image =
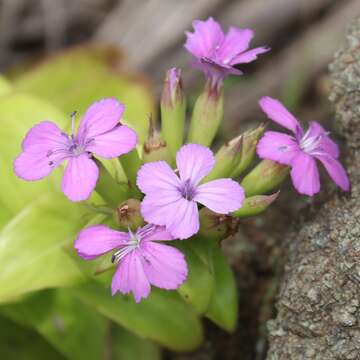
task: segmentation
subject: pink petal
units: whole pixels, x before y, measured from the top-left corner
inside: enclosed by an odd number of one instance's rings
[[[34,181],[39,180],[45,177],[51,173],[54,168],[61,163],[54,164],[55,166],[49,165],[49,158],[43,153],[34,154],[36,153],[23,152],[15,159],[14,164],[14,171],[17,176],[27,181]]]
[[[236,182],[230,179],[217,179],[201,185],[197,189],[197,193],[193,200],[202,204],[211,210],[218,213],[225,214],[232,212],[239,209],[242,205],[244,198],[244,191],[240,185]]]
[[[151,289],[149,281],[145,273],[141,257],[141,254],[139,254],[139,250],[134,250],[123,258],[119,264],[117,269],[113,277],[112,282],[112,296],[118,291],[124,294],[133,293],[136,302],[140,302],[142,298],[145,298],[149,296]]]
[[[294,157],[300,150],[299,145],[293,137],[282,133],[271,131],[266,132],[257,145],[257,153],[261,159],[269,159],[278,162],[282,164],[289,165]]]
[[[146,222],[153,224],[166,226],[169,220],[170,222],[173,216],[176,216],[176,209],[178,205],[178,202],[182,199],[181,194],[177,191],[159,191],[158,193],[154,192],[146,195],[141,203],[141,213],[144,218]]]
[[[150,241],[142,244],[143,264],[145,273],[148,279],[151,284],[163,289],[172,290],[176,289],[187,279],[188,269],[184,256],[180,251],[173,247],[167,245],[159,244]]]
[[[124,111],[124,105],[115,99],[111,98],[107,98],[96,102],[91,105],[87,110],[82,119],[79,127],[77,136],[80,142],[86,139],[90,139],[109,131],[113,129],[117,125],[118,125]]]
[[[188,144],[181,147],[177,153],[176,158],[177,167],[179,171],[180,177],[183,181],[189,180],[190,178],[192,184],[195,185],[201,181],[204,177],[210,173],[215,164],[215,159],[213,154],[211,150],[204,146],[197,144]]]
[[[186,239],[197,233],[199,230],[199,216],[197,203],[194,201],[189,201],[182,198],[172,208],[172,214],[167,217],[166,229],[171,233],[174,238],[179,239]]]
[[[26,135],[22,143],[22,149],[29,152],[34,153],[47,152],[47,151],[65,147],[69,143],[67,138],[58,127],[57,125],[49,121],[44,121],[37,124],[30,129]]]
[[[67,137],[63,135],[57,125],[49,121],[43,121],[30,129],[24,139],[22,145],[23,152],[18,156],[14,162],[14,170],[17,176],[25,180],[30,181],[40,180],[51,173],[53,169],[57,167],[64,159],[67,155],[66,150],[68,141]],[[57,155],[49,157],[49,152],[53,152]],[[57,159],[59,161],[53,161]]]
[[[223,32],[219,24],[211,17],[205,21],[195,20],[193,23],[194,33],[186,32],[187,40],[184,46],[187,50],[195,56],[199,58],[204,57],[211,57],[217,45],[221,44],[224,38]]]
[[[350,182],[346,172],[344,168],[338,160],[331,157],[332,156],[324,155],[316,155],[316,158],[319,159],[324,166],[327,171],[329,175],[332,179],[342,190],[347,191],[350,189]]]
[[[260,99],[259,104],[262,109],[270,119],[282,126],[292,131],[296,134],[300,130],[300,125],[297,119],[277,100],[267,96]]]
[[[146,242],[149,241],[165,241],[174,240],[174,237],[167,231],[165,226],[161,226],[151,225],[149,224],[144,227],[140,229],[137,233],[141,233],[142,235],[142,241]]]
[[[164,190],[170,190],[175,191],[180,185],[180,181],[179,179],[169,165],[164,161],[153,162],[144,164],[140,169],[137,174],[137,185],[144,194],[155,191]]]
[[[79,201],[86,200],[90,196],[96,185],[99,173],[98,168],[93,160],[89,158],[88,154],[85,153],[78,156],[70,158],[68,163],[65,169],[62,181],[62,190],[69,199],[73,201]]]
[[[320,188],[319,172],[318,171],[315,159],[311,156],[303,152],[299,152],[293,159],[292,164],[291,176],[293,184],[299,193],[311,196],[319,192]]]
[[[83,229],[79,234],[75,242],[75,248],[81,257],[88,260],[93,259],[106,253],[123,245],[128,241],[129,237],[128,233],[116,231],[111,229],[106,226],[102,225],[96,225]]]
[[[271,50],[267,47],[259,47],[250,50],[238,55],[232,59],[231,64],[234,65],[242,63],[248,63],[253,61],[257,59],[258,55],[265,53]]]
[[[253,31],[250,29],[242,29],[235,27],[230,27],[228,33],[227,33],[223,42],[219,50],[218,55],[225,63],[231,63],[231,61],[234,57],[248,49],[250,42],[254,35]]]
[[[319,123],[315,121],[311,121],[310,123],[309,130],[309,137],[311,136],[312,137],[321,136],[321,140],[317,148],[319,150],[325,153],[334,158],[338,158],[339,156],[339,148],[337,144],[328,136],[326,131]]]
[[[135,131],[126,126],[118,125],[114,129],[104,133],[100,135],[95,136],[91,142],[86,148],[86,150],[104,158],[114,158],[127,153],[135,148],[137,141],[137,135]]]

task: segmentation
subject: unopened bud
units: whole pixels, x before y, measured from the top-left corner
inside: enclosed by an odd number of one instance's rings
[[[144,226],[144,221],[141,215],[140,208],[140,201],[133,199],[128,199],[128,200],[120,204],[116,209],[114,213],[114,217],[117,224],[121,227],[125,229],[131,228],[129,229],[135,230],[139,227]]]
[[[227,143],[220,148],[216,154],[215,157],[216,162],[214,167],[210,173],[205,180],[208,181],[219,178],[228,177],[230,176],[234,168],[236,168],[241,159],[242,149],[242,134]]]
[[[232,215],[239,218],[247,217],[257,215],[265,211],[277,198],[280,192],[278,192],[271,195],[258,195],[249,197],[245,199],[241,208],[233,213]]]
[[[172,162],[172,158],[168,147],[166,141],[163,140],[159,132],[156,130],[155,125],[151,117],[150,118],[150,124],[149,131],[147,139],[144,144],[143,151],[143,160],[146,164],[146,162],[152,162],[162,160],[164,160],[170,163]]]
[[[224,102],[222,85],[219,89],[214,90],[208,82],[203,91],[197,99],[194,107],[190,125],[188,142],[195,143],[206,146],[210,146],[215,137],[223,118],[224,110]]]
[[[163,88],[161,100],[162,134],[169,147],[171,154],[175,158],[176,153],[183,143],[185,118],[186,116],[186,102],[182,86],[181,69],[173,68],[167,72]]]
[[[288,175],[289,173],[289,167],[269,160],[263,160],[242,180],[241,185],[244,189],[247,196],[260,195],[277,188]]]
[[[226,238],[231,235],[235,234],[237,231],[239,223],[239,220],[233,217],[228,215],[220,214],[214,212],[206,208],[200,209],[200,228],[199,232],[197,236],[206,238],[207,239],[215,240],[219,241]]]
[[[256,147],[260,137],[264,134],[265,127],[264,123],[257,128],[252,130],[246,131],[243,135],[242,148],[241,153],[240,160],[235,168],[231,174],[232,177],[237,177],[244,171],[249,167],[254,159],[256,152]]]

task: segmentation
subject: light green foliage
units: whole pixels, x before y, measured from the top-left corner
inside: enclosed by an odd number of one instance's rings
[[[44,120],[51,119],[58,124],[60,128],[64,127],[68,124],[69,120],[64,114],[52,105],[47,102],[29,95],[14,93],[0,97],[0,142],[1,146],[0,157],[1,170],[0,183],[0,227],[20,211],[25,206],[38,196],[47,191],[53,190],[60,187],[59,183],[61,172],[58,168],[52,176],[37,182],[26,182],[16,177],[13,171],[13,160],[21,153],[21,143],[25,135],[30,128],[36,124]]]
[[[148,84],[138,76],[119,71],[123,62],[123,56],[115,48],[100,46],[84,46],[74,48],[68,51],[52,57],[40,63],[30,71],[14,79],[14,86],[16,90],[31,93],[50,101],[68,114],[75,110],[82,114],[92,102],[105,97],[113,97],[117,98],[126,105],[124,120],[137,131],[141,142],[143,142],[147,133],[149,113],[154,112],[154,102]]]
[[[220,246],[214,246],[211,253],[211,260],[213,267],[213,272],[215,280],[215,288],[206,316],[219,326],[230,333],[235,330],[237,322],[238,308],[238,298],[235,278],[234,274],[223,253]]]
[[[207,311],[213,292],[215,284],[214,283],[214,278],[207,262],[202,260],[198,254],[192,249],[188,241],[178,241],[177,247],[185,254],[189,270],[187,281],[178,289],[178,291],[185,301],[192,305],[199,314],[203,314]],[[201,240],[195,239],[192,241],[199,241]]]
[[[201,343],[203,336],[201,324],[193,309],[186,304],[184,302],[176,292],[168,292],[153,288],[150,297],[136,304],[131,296],[118,296],[111,297],[109,288],[95,282],[84,284],[73,289],[73,293],[86,303],[91,306],[105,316],[141,337],[151,339],[162,345],[177,351],[189,351],[194,349]]]
[[[83,207],[70,202],[61,193],[48,193],[43,195],[28,205],[3,228],[0,234],[0,261],[2,268],[0,275],[0,303],[7,301],[29,292],[50,287],[58,287],[70,285],[83,280],[84,277],[70,257],[63,251],[66,244],[72,243],[77,233],[85,223],[87,213]]]

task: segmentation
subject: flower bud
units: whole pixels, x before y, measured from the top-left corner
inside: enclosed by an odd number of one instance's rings
[[[106,202],[109,205],[113,207],[117,206],[118,204],[128,198],[130,194],[130,187],[126,184],[121,184],[117,182],[102,163],[98,160],[94,159],[98,167],[99,171],[99,175],[95,190]]]
[[[241,185],[244,188],[246,196],[260,195],[272,190],[278,186],[286,178],[289,173],[289,167],[269,160],[263,160],[242,180]]]
[[[249,197],[244,200],[242,207],[238,210],[232,213],[233,216],[240,218],[252,216],[257,215],[265,211],[277,198],[280,192],[278,192],[271,195],[258,195]]]
[[[172,158],[168,145],[167,147],[167,142],[163,140],[159,132],[156,130],[155,125],[151,117],[150,117],[149,121],[150,121],[149,131],[147,139],[144,144],[143,151],[143,160],[146,164],[146,162],[152,162],[162,160],[164,160],[170,163],[172,162]]]
[[[252,130],[246,131],[243,135],[242,147],[240,159],[236,166],[231,174],[232,177],[237,177],[245,170],[249,167],[253,160],[255,156],[256,152],[256,147],[260,137],[264,134],[265,127],[264,123],[257,128]]]
[[[224,110],[224,103],[222,86],[219,88],[212,88],[208,81],[204,89],[204,90],[197,99],[194,107],[190,125],[188,142],[200,144],[206,146],[210,146],[217,132],[223,118]]]
[[[117,207],[114,213],[114,218],[116,223],[121,227],[125,229],[131,228],[131,230],[135,230],[139,227],[144,226],[144,221],[141,215],[140,210],[140,201],[133,199],[128,199]]]
[[[185,118],[186,114],[186,100],[183,91],[181,75],[181,69],[173,68],[167,71],[161,99],[162,134],[169,147],[171,154],[175,158],[177,150],[180,148],[183,143]]]
[[[219,241],[231,235],[236,233],[239,225],[239,220],[229,215],[219,214],[212,211],[207,208],[202,208],[200,211],[200,228],[199,232],[197,236],[206,238],[207,239],[215,240]]]
[[[236,168],[241,159],[242,149],[242,143],[243,139],[242,134],[222,146],[218,151],[215,156],[216,163],[213,169],[210,173],[205,179],[205,181],[208,181],[219,178],[228,177],[230,176],[234,168]]]

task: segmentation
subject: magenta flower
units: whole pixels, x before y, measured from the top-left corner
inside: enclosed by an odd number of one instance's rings
[[[230,179],[218,179],[199,185],[200,181],[211,171],[215,163],[215,159],[210,149],[199,144],[186,144],[177,153],[176,160],[179,177],[164,160],[145,164],[139,170],[137,176],[137,185],[145,195],[141,205],[141,212],[145,220],[150,223],[166,226],[167,230],[176,238],[185,239],[197,233],[199,229],[199,222],[198,203],[199,203],[220,214],[227,214],[240,208],[244,198],[244,191],[238,183]]]
[[[226,35],[219,24],[211,16],[208,20],[204,21],[197,20],[193,22],[194,33],[186,32],[187,40],[184,46],[195,58],[194,66],[202,70],[207,78],[211,81],[212,87],[220,84],[225,77],[230,74],[240,75],[243,73],[234,67],[236,64],[247,63],[254,61],[258,55],[271,50],[266,47],[260,47],[248,50],[250,42],[254,35],[252,29],[242,29],[235,27],[231,27]]]
[[[72,134],[68,135],[60,130],[57,125],[50,121],[41,122],[30,129],[22,143],[22,152],[16,159],[14,163],[14,170],[17,176],[28,181],[40,180],[48,175],[64,161],[68,160],[62,182],[62,190],[67,197],[73,201],[85,200],[90,196],[96,185],[99,173],[98,167],[92,158],[92,153],[107,159],[116,157],[129,152],[136,146],[137,138],[135,131],[119,123],[124,110],[124,105],[114,99],[109,98],[93,103],[86,112],[80,124],[76,136],[74,132],[74,115],[72,119]]]
[[[317,121],[311,121],[308,130],[304,133],[297,119],[278,101],[269,97],[263,97],[259,103],[262,109],[270,119],[281,125],[291,131],[294,135],[289,135],[272,131],[267,131],[257,145],[257,152],[260,157],[264,159],[269,159],[291,167],[291,176],[293,184],[299,193],[311,196],[320,191],[320,185],[319,172],[317,167],[316,160],[321,162],[334,182],[344,191],[348,191],[350,186],[348,177],[342,165],[338,160],[339,154],[339,150],[337,145],[328,135],[328,134]]]
[[[139,229],[134,233],[130,231],[126,233],[113,230],[103,225],[97,225],[82,230],[75,241],[75,247],[79,255],[86,260],[91,260],[115,250],[111,261],[117,264],[117,269],[112,280],[112,295],[119,291],[124,294],[133,293],[136,302],[149,296],[151,289],[151,285],[168,290],[172,290],[176,289],[186,280],[188,271],[186,262],[183,254],[174,247],[157,243],[156,241],[169,240],[175,239],[164,228],[152,225],[147,225]]]

